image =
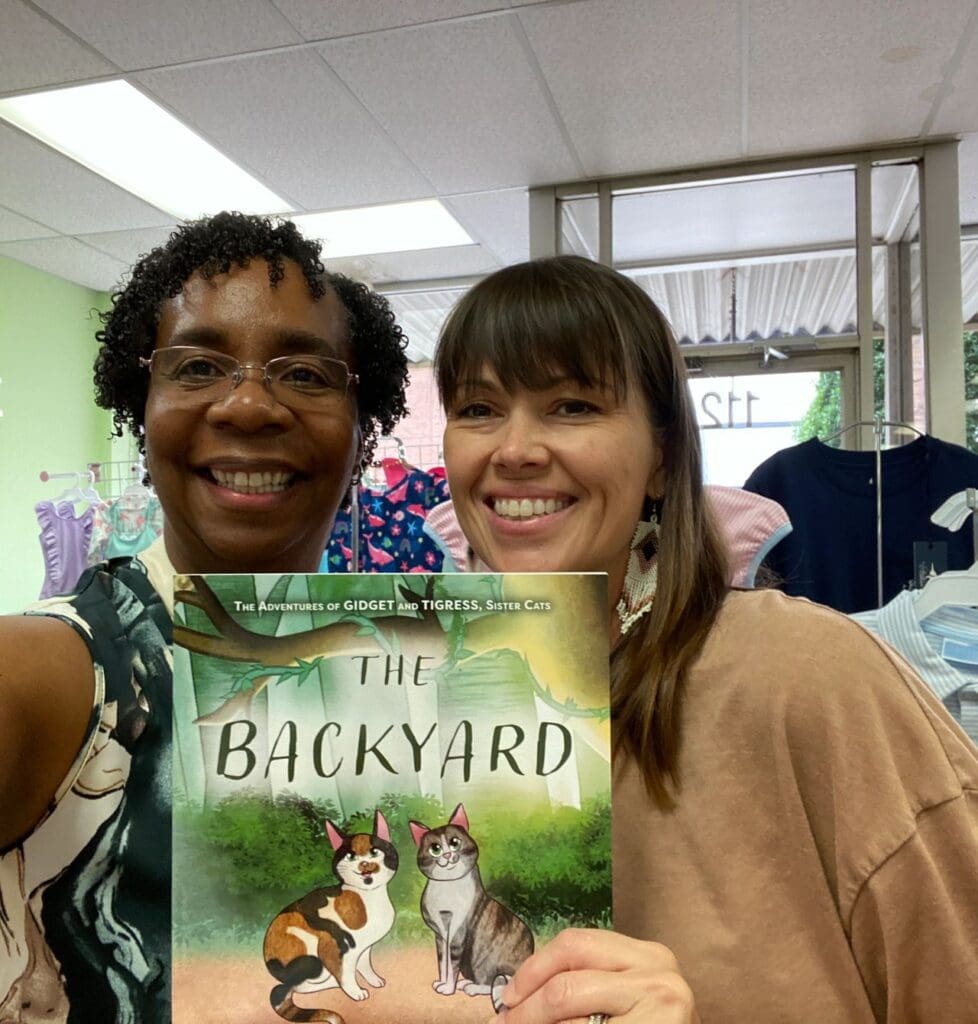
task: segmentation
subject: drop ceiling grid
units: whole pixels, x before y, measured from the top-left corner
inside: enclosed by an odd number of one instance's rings
[[[974,15],[971,20],[971,34],[963,54],[957,66],[951,69],[950,91],[941,102],[932,126],[934,133],[946,134],[978,130],[978,28]]]
[[[432,183],[439,195],[563,180],[574,175],[576,163],[564,145],[541,88],[507,17],[444,24],[325,43],[319,51]]]
[[[443,200],[446,206],[472,236],[481,242],[505,265],[523,261],[529,257],[529,213],[527,192],[523,189],[511,189],[451,196]]]
[[[129,270],[128,265],[96,250],[73,238],[55,237],[30,240],[0,243],[0,255],[4,255],[81,285],[97,290],[108,290]]]
[[[131,267],[140,257],[156,247],[165,243],[176,225],[176,223],[162,227],[113,232],[102,232],[78,235],[77,240],[121,262],[127,267]]]
[[[803,0],[750,0],[750,149],[753,154],[794,152],[914,137],[919,134],[934,102],[928,91],[939,86],[971,7],[956,0],[938,0],[927,4],[914,0],[885,0],[856,4],[848,0],[822,0],[816,5]],[[901,54],[909,59],[891,62]]]
[[[330,4],[314,0],[271,0],[306,40],[318,40],[455,18],[507,8],[505,0],[414,0],[410,3],[387,0],[331,0]]]
[[[255,172],[270,188],[294,200],[301,209],[318,210],[428,197],[432,188],[378,126],[315,52],[301,51],[258,56],[231,62],[140,73],[138,82],[202,132],[229,157]]]
[[[302,42],[301,38],[277,9],[267,0],[165,0],[165,5],[156,0],[36,0],[39,6],[123,69],[132,70],[185,61],[253,51],[269,47]]]
[[[171,222],[171,217],[16,129],[0,123],[0,199],[8,209],[64,234],[71,234],[154,226]]]
[[[725,0],[701,0],[695,4],[677,0],[663,0],[652,5],[645,0],[602,0],[592,3],[520,10],[519,16],[575,146],[590,175],[615,175],[651,168],[710,162],[740,156],[738,6]]]
[[[0,205],[0,241],[6,241],[56,236],[58,233],[52,229],[20,215]]]
[[[416,281],[487,274],[499,268],[501,264],[491,253],[478,244],[415,251],[379,254],[356,258],[363,263],[363,273],[375,284],[405,281]],[[328,267],[333,265],[329,258],[329,242],[324,245],[323,252]],[[346,260],[341,258],[336,268],[342,272]]]
[[[3,0],[2,27],[0,34],[0,92],[25,91],[52,84],[76,81],[115,72],[115,67],[55,25],[41,14],[17,0]]]

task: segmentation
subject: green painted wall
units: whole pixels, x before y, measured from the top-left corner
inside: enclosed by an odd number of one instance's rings
[[[107,307],[108,297],[4,257],[0,257],[0,438],[0,613],[16,611],[37,597],[45,577],[34,507],[36,502],[57,497],[72,481],[40,482],[39,473],[85,469],[86,463],[111,459],[111,416],[93,404],[92,368],[96,350],[94,334],[100,323],[92,310]]]

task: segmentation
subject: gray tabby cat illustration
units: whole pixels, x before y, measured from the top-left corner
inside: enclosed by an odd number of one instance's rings
[[[458,804],[447,825],[432,829],[416,821],[410,821],[411,834],[417,847],[417,865],[428,880],[421,898],[422,917],[435,934],[439,975],[433,986],[436,992],[448,996],[458,990],[472,996],[489,995],[497,1012],[503,1007],[498,995],[521,964],[535,949],[532,933],[523,920],[488,894],[483,886],[478,865],[479,847],[469,833],[469,823],[463,804]]]

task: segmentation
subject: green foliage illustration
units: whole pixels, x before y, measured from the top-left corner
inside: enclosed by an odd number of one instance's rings
[[[182,804],[174,809],[174,871],[180,882],[174,888],[174,943],[185,952],[232,948],[260,950],[266,926],[283,907],[313,889],[338,883],[331,869],[333,852],[325,833],[325,820],[332,820],[347,834],[371,831],[374,808],[366,808],[339,822],[335,806],[289,795],[274,799],[250,795],[230,798],[202,813]],[[586,800],[580,809],[565,807],[546,817],[495,814],[471,821],[471,832],[480,849],[479,867],[488,892],[521,915],[541,941],[568,925],[610,927],[610,800],[606,797]],[[400,864],[389,890],[398,917],[388,941],[396,945],[430,939],[431,933],[421,917],[420,900],[426,880],[416,866],[416,852],[408,824],[413,819],[433,828],[446,823],[453,809],[430,797],[387,796],[377,803],[389,823]]]

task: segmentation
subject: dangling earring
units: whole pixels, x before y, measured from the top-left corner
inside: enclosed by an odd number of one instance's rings
[[[662,502],[655,500],[649,503],[648,518],[639,521],[634,532],[622,590],[616,608],[620,624],[620,633],[623,638],[636,622],[651,609],[654,596],[656,592],[658,576],[656,556],[658,550],[660,529],[659,514]]]
[[[351,479],[350,492],[351,538],[351,557],[350,572],[359,572],[360,566],[360,524],[359,487],[360,475],[357,471]]]

